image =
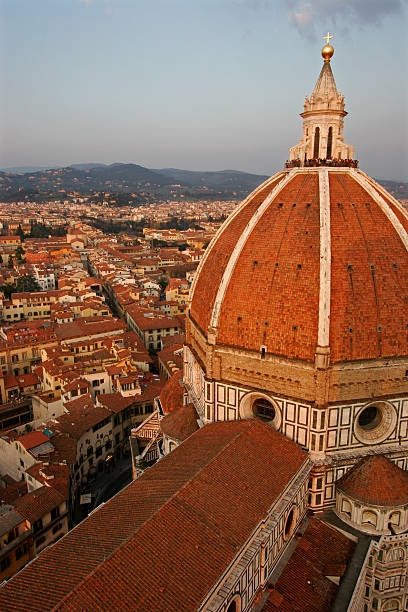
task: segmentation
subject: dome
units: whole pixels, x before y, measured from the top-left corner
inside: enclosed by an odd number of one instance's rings
[[[391,507],[400,506],[408,504],[408,472],[400,468],[383,455],[374,455],[363,458],[356,464],[341,478],[336,482],[336,488],[346,495],[361,503],[379,506]]]
[[[408,526],[408,473],[383,455],[370,455],[362,458],[336,482],[336,505],[335,512],[341,520],[362,532],[373,535],[396,534],[405,532]]]
[[[189,314],[190,320],[207,338],[212,334],[216,344],[313,362],[320,346],[328,351],[331,363],[402,356],[408,356],[408,214],[397,201],[378,184],[357,168],[319,166],[315,167],[296,167],[279,172],[254,191],[225,222],[208,248],[201,264],[193,287]]]

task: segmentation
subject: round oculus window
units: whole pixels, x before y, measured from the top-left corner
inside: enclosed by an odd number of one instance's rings
[[[254,401],[252,406],[253,410],[253,414],[262,420],[268,422],[273,421],[276,415],[275,409],[271,403],[266,398],[260,397]]]
[[[363,430],[368,431],[372,430],[379,426],[382,420],[382,412],[375,404],[363,409],[359,414],[358,419],[358,424]]]
[[[296,523],[298,511],[296,506],[293,506],[289,512],[285,521],[284,530],[284,539],[286,540],[292,535],[296,525]]]
[[[397,419],[396,411],[392,404],[385,402],[376,402],[360,408],[356,416],[354,426],[354,434],[359,441],[364,444],[375,444],[386,440],[392,433],[395,427]]]

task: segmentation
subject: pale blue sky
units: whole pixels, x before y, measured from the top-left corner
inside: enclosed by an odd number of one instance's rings
[[[335,54],[331,64],[338,88],[344,93],[349,114],[345,121],[345,140],[355,146],[362,168],[375,177],[408,179],[407,164],[408,121],[407,52],[407,0],[192,0],[0,0],[1,30],[0,167],[28,165],[66,165],[76,162],[132,162],[155,168],[168,166],[201,170],[235,169],[270,174],[281,168],[290,147],[299,140],[304,96],[311,93],[322,64],[320,52],[327,29],[334,33]]]

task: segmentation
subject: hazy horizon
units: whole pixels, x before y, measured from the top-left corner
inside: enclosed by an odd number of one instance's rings
[[[0,67],[3,92],[0,102],[0,167],[47,166],[63,167],[78,163],[135,163],[151,169],[170,167],[201,171],[217,171],[229,168],[268,176],[281,169],[291,147],[300,140],[304,96],[312,92],[322,65],[320,52],[327,29],[334,32],[332,68],[338,89],[345,95],[347,115],[344,129],[345,141],[354,146],[362,169],[376,178],[407,181],[408,153],[408,86],[406,77],[407,51],[404,43],[407,21],[407,0],[366,0],[362,2],[327,0],[285,0],[279,3],[267,0],[136,0],[43,0],[1,0],[1,54]]]
[[[195,169],[177,168],[170,165],[163,166],[162,168],[150,168],[141,164],[136,164],[136,162],[124,161],[126,162],[109,162],[105,163],[101,162],[89,161],[91,162],[72,162],[61,165],[54,165],[56,164],[40,166],[35,165],[23,166],[16,166],[5,168],[0,168],[0,171],[12,173],[25,173],[43,171],[50,169],[68,168],[68,167],[80,165],[101,164],[108,166],[115,164],[135,164],[149,169],[158,171],[167,169],[184,170],[199,172],[240,172],[263,176],[272,176],[272,172],[268,173],[258,172],[249,172],[245,170],[235,168],[231,168],[211,169],[213,168]],[[408,176],[407,178],[383,176],[374,176],[372,177],[381,180],[388,180],[396,182],[408,183]]]

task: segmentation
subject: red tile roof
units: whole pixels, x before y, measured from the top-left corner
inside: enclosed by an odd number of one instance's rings
[[[191,310],[191,316],[205,334],[210,322],[211,314],[219,284],[238,238],[256,210],[271,191],[278,180],[263,189],[254,197],[249,197],[240,214],[227,220],[224,231],[212,241],[207,250],[205,265],[200,265]]]
[[[192,403],[179,407],[165,416],[160,422],[160,428],[164,434],[179,441],[183,441],[200,428],[197,423],[199,417]]]
[[[407,305],[404,299],[408,292],[408,255],[402,241],[387,217],[366,191],[351,177],[343,173],[330,173],[332,256],[332,294],[330,320],[330,335],[331,361],[338,361],[408,355],[407,334],[400,333],[407,323]]]
[[[178,371],[167,381],[160,394],[160,401],[164,414],[167,414],[175,410],[183,405],[183,387],[182,383],[183,379],[183,371]]]
[[[26,519],[33,523],[38,519],[43,517],[53,509],[62,504],[66,499],[62,494],[53,487],[43,486],[30,492],[17,500],[15,506],[18,512]]]
[[[135,400],[135,396],[125,397],[118,392],[115,393],[103,394],[98,395],[98,402],[108,409],[114,413],[120,412],[129,406],[133,404]]]
[[[55,426],[59,431],[67,434],[74,439],[78,439],[87,431],[105,419],[111,416],[111,411],[101,406],[96,406],[90,394],[84,394],[79,398],[65,404],[65,408],[69,411],[58,417],[57,422]]]
[[[408,504],[408,472],[403,470],[383,455],[372,455],[361,459],[340,479],[336,482],[336,488],[358,501],[369,504],[391,507]]]
[[[319,174],[325,170],[318,168],[302,169],[295,171],[276,197],[269,202],[261,216],[254,216],[283,174],[272,177],[268,186],[252,194],[235,215],[231,216],[208,249],[198,272],[190,309],[190,317],[207,335],[217,292],[232,254],[251,218],[254,226],[241,247],[228,279],[224,278],[225,295],[218,308],[217,343],[259,352],[261,346],[266,346],[268,353],[314,362],[318,341],[321,244]],[[358,180],[366,180],[360,173],[339,168],[332,168],[328,171],[331,251],[330,321],[329,340],[331,362],[381,358],[408,355],[408,335],[401,332],[407,325],[408,254],[399,232],[371,194],[369,183],[361,186]],[[384,195],[390,209],[406,227],[408,222],[390,196]]]
[[[41,431],[32,431],[18,438],[18,442],[22,444],[26,450],[29,450],[50,441],[50,438]]]
[[[352,556],[356,544],[339,532],[316,518],[312,518],[303,536],[298,542],[295,550],[283,571],[263,608],[263,612],[328,612],[332,607],[339,587],[326,577],[329,576],[342,577]]]
[[[86,610],[196,610],[273,504],[308,458],[300,447],[269,426],[253,419],[213,423],[202,428],[171,453],[152,467],[35,560],[0,589],[0,607],[1,611]]]

